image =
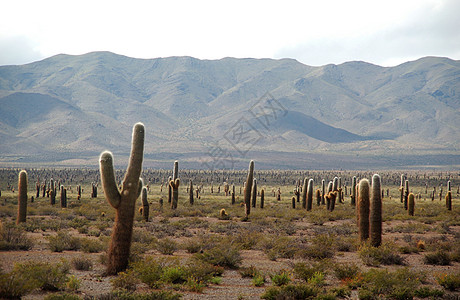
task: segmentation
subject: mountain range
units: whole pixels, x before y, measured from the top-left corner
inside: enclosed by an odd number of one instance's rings
[[[253,59],[225,58],[217,60],[201,60],[190,57],[172,57],[149,59],[137,59],[106,52],[94,52],[83,55],[58,55],[26,65],[0,66],[0,166],[30,165],[35,166],[75,166],[98,167],[98,154],[105,150],[112,150],[118,167],[126,164],[130,149],[131,127],[137,122],[144,122],[146,129],[145,152],[145,167],[169,168],[177,158],[183,167],[220,169],[246,167],[251,158],[262,168],[328,169],[393,168],[458,168],[460,164],[460,61],[439,57],[426,57],[393,67],[384,67],[358,61],[314,67],[306,65],[292,59]]]

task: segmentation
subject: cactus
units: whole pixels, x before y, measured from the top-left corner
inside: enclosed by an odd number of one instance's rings
[[[56,197],[55,183],[53,179],[51,179],[50,182],[50,190],[49,194],[50,200],[50,204],[53,205],[55,204],[55,195]]]
[[[333,191],[328,193],[330,201],[329,210],[331,212],[335,209],[335,205],[337,197],[337,191]]]
[[[400,192],[400,202],[403,203],[404,203],[404,193],[405,179],[405,175],[403,174],[401,174],[401,181],[399,190]],[[406,208],[406,205],[405,206]]]
[[[370,202],[369,195],[369,182],[366,178],[359,181],[358,202],[359,215],[358,222],[358,233],[360,241],[361,242],[368,240],[369,236],[369,216],[370,212],[369,211],[370,207],[369,200]]]
[[[447,191],[451,191],[451,182],[450,179],[447,183]]]
[[[180,180],[178,177],[178,162],[177,159],[174,163],[173,176],[171,180],[170,179],[169,184],[172,190],[172,198],[171,207],[172,209],[176,209],[178,204],[178,189],[180,185]]]
[[[304,178],[302,192],[302,208],[305,209],[307,208],[307,195],[308,179],[306,178]]]
[[[40,184],[38,181],[36,184],[36,198],[38,199],[40,195]]]
[[[336,192],[337,192],[337,200],[339,203],[343,203],[343,196],[342,198],[343,191],[341,187],[340,186]]]
[[[236,201],[235,196],[235,186],[236,185],[232,184],[232,188],[231,199],[231,204],[234,205],[235,203],[235,199]]]
[[[194,203],[194,193],[193,184],[192,180],[190,180],[189,191],[189,201],[190,205],[193,205]]]
[[[448,191],[446,195],[446,206],[447,210],[451,211],[452,209],[452,192],[450,191]]]
[[[356,176],[353,176],[352,180],[351,193],[351,205],[354,206],[356,205],[356,188],[357,180]]]
[[[252,207],[254,208],[256,207],[257,193],[257,181],[254,177],[253,181],[252,192]]]
[[[320,206],[321,204],[321,193],[320,189],[317,189],[315,193],[316,198],[317,206]]]
[[[168,203],[171,203],[172,201],[172,188],[170,184],[169,183],[171,182],[172,178],[170,175],[168,178],[168,184],[167,182],[168,188]]]
[[[260,208],[263,209],[264,207],[264,189],[261,189],[260,196]]]
[[[306,208],[308,212],[309,211],[312,209],[313,193],[313,179],[309,179],[308,182],[307,190],[306,195],[307,200],[307,204]]]
[[[339,187],[339,179],[338,177],[334,177],[332,187],[332,191],[337,191]]]
[[[17,219],[16,223],[19,224],[19,223],[26,222],[27,208],[27,173],[25,170],[21,170],[19,174],[18,183],[18,210]]]
[[[406,211],[408,208],[408,203],[409,187],[409,181],[407,180],[405,180],[404,193],[404,207]]]
[[[60,200],[61,208],[66,208],[67,206],[67,201],[66,190],[64,186],[62,185],[61,184],[60,195]]]
[[[249,168],[246,183],[244,190],[244,195],[245,211],[246,219],[248,218],[250,214],[251,202],[251,195],[253,179],[254,169],[254,162],[255,161],[251,160],[249,166]]]
[[[292,209],[295,209],[296,207],[296,198],[294,195],[291,200],[292,204],[291,207],[292,205]]]
[[[108,250],[108,255],[106,275],[114,275],[127,268],[131,245],[134,215],[136,200],[139,196],[143,185],[140,175],[142,170],[142,166],[144,146],[144,138],[145,132],[143,123],[138,123],[133,126],[132,145],[131,152],[127,169],[123,182],[121,192],[118,190],[113,165],[113,154],[107,151],[103,152],[100,157],[100,169],[102,185],[106,200],[116,210],[116,214],[110,244]]]
[[[326,189],[325,185],[325,181],[326,180],[322,179],[322,183],[321,187],[322,185],[321,194],[321,204],[324,205],[325,203]]]
[[[372,190],[370,202],[370,216],[369,220],[370,226],[370,242],[373,247],[378,247],[381,245],[382,237],[382,208],[381,185],[381,180],[379,174],[374,174],[372,178]]]
[[[408,213],[410,216],[414,216],[415,204],[415,197],[413,193],[410,193],[408,196]]]
[[[145,222],[148,222],[149,220],[149,204],[147,198],[147,187],[143,186],[145,187],[142,187],[141,197],[142,205],[142,215]]]

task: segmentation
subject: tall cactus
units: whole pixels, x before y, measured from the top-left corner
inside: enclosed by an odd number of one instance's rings
[[[308,182],[307,190],[306,194],[307,200],[307,204],[306,208],[308,212],[309,211],[312,209],[313,195],[313,179],[309,179]]]
[[[405,175],[403,174],[401,174],[401,181],[399,190],[400,192],[400,202],[403,203],[404,201],[404,195],[405,179]]]
[[[320,189],[317,189],[315,194],[316,196],[317,207],[318,206],[322,205],[321,204],[321,193]]]
[[[308,184],[308,180],[305,176],[303,183],[302,192],[302,208],[305,209],[307,208],[307,190]]]
[[[172,201],[172,188],[170,184],[169,183],[171,182],[172,178],[170,175],[168,178],[168,184],[167,182],[168,188],[168,203],[171,203]]]
[[[131,245],[134,215],[136,200],[139,196],[143,185],[140,175],[142,170],[145,131],[143,123],[136,123],[133,128],[131,152],[127,169],[126,174],[123,180],[121,193],[118,189],[113,164],[113,155],[108,151],[103,152],[100,157],[100,169],[102,185],[106,199],[112,207],[116,209],[116,214],[110,244],[108,250],[108,256],[106,273],[109,275],[114,275],[127,268]]]
[[[446,206],[447,210],[451,211],[452,209],[452,192],[450,191],[448,191],[446,195]]]
[[[264,207],[264,189],[261,189],[260,196],[260,208],[263,209]]]
[[[18,183],[18,210],[17,219],[16,223],[19,224],[19,223],[26,222],[27,208],[27,173],[25,170],[21,170],[19,174]]]
[[[404,207],[407,211],[408,207],[408,203],[409,189],[409,181],[407,180],[405,180],[404,193]]]
[[[410,193],[408,196],[408,213],[410,216],[414,216],[415,206],[415,197],[413,193]]]
[[[190,180],[189,191],[189,201],[190,205],[193,205],[194,203],[194,193],[193,184],[192,180]]]
[[[252,192],[252,207],[254,208],[256,207],[257,195],[257,181],[254,177],[253,181]]]
[[[325,183],[325,179],[322,179],[322,183],[321,187],[322,185],[321,192],[321,204],[324,205],[325,205],[326,188]]]
[[[61,184],[60,199],[61,208],[66,208],[67,206],[67,201],[66,188],[62,185]]]
[[[358,202],[359,211],[358,226],[358,233],[360,241],[361,242],[368,240],[369,236],[369,211],[370,207],[369,202],[370,201],[369,196],[369,182],[366,178],[359,181]]]
[[[235,186],[236,185],[232,184],[232,188],[231,199],[231,204],[234,205],[236,200],[235,197]]]
[[[251,160],[249,166],[249,168],[246,183],[244,190],[244,195],[245,211],[246,219],[248,218],[250,214],[251,204],[251,194],[253,181],[254,167],[254,162],[255,161]]]
[[[351,205],[354,206],[356,205],[356,190],[357,180],[356,176],[353,176],[352,180],[351,193]]]
[[[338,177],[334,177],[333,182],[332,191],[337,191],[339,187],[339,179]]]
[[[178,204],[178,189],[180,184],[180,180],[178,177],[178,162],[177,159],[174,163],[173,176],[169,184],[172,190],[172,198],[171,207],[172,209],[176,209]]]
[[[49,192],[50,200],[50,204],[53,205],[55,204],[56,191],[55,187],[55,183],[53,179],[51,179],[50,182],[50,194]]]
[[[146,186],[142,187],[141,197],[142,205],[142,214],[144,221],[148,222],[149,220],[149,205],[147,197],[148,191]]]
[[[378,174],[374,174],[372,178],[372,190],[370,202],[370,218],[369,222],[370,224],[370,242],[372,246],[377,247],[381,245],[382,239],[382,208],[381,185],[381,179]]]

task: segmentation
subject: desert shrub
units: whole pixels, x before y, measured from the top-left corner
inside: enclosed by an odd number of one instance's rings
[[[13,271],[22,274],[23,280],[29,281],[35,286],[43,290],[51,291],[55,291],[64,289],[68,280],[67,274],[68,272],[68,266],[64,263],[60,263],[53,265],[47,263],[31,262],[22,264],[18,264],[14,266]]]
[[[424,262],[425,264],[438,265],[450,265],[451,263],[451,259],[449,253],[441,250],[434,253],[428,253],[424,255]]]
[[[147,293],[134,293],[130,291],[122,290],[118,290],[108,294],[95,299],[108,300],[164,300],[179,300],[181,297],[181,295],[170,291],[154,291]]]
[[[264,285],[266,280],[264,275],[260,272],[256,274],[252,277],[252,285],[254,285],[256,287],[260,287]]]
[[[232,269],[238,269],[242,261],[242,258],[240,253],[240,249],[234,245],[222,242],[222,243],[218,244],[214,247],[201,253],[193,254],[198,259],[216,266],[219,266]]]
[[[196,253],[198,253],[201,249],[202,247],[200,242],[196,240],[189,240],[184,244],[184,248],[187,252],[191,254]]]
[[[103,251],[105,248],[104,244],[99,241],[95,239],[86,238],[82,238],[81,241],[81,250],[86,253],[97,253]]]
[[[223,267],[217,266],[195,259],[191,259],[185,266],[185,269],[188,277],[192,277],[200,282],[206,283],[216,277],[222,275],[224,271]]]
[[[21,228],[17,227],[13,224],[4,224],[0,222],[0,251],[17,250],[30,250],[33,245],[33,241],[27,236],[25,231]]]
[[[339,280],[344,281],[355,278],[358,274],[360,271],[359,267],[357,266],[358,265],[345,263],[346,264],[335,264],[333,267],[334,274]]]
[[[379,247],[374,247],[369,244],[362,244],[359,250],[359,255],[363,262],[365,264],[369,266],[378,266],[382,264],[385,265],[403,265],[405,264],[404,260],[395,249],[396,249],[394,245],[388,243],[384,243]]]
[[[173,240],[169,238],[164,238],[157,241],[156,248],[161,254],[168,255],[173,255],[174,253],[178,248],[178,247],[177,243]]]
[[[335,236],[333,235],[321,234],[313,237],[308,246],[304,249],[299,252],[299,255],[304,258],[316,259],[320,259],[331,258],[335,255],[335,247],[334,242]]]
[[[441,298],[444,296],[444,292],[443,290],[435,289],[427,286],[423,286],[418,289],[414,291],[414,296],[420,298],[427,298],[429,297],[433,299],[437,298]]]
[[[186,282],[185,285],[187,289],[188,290],[192,292],[198,293],[202,293],[206,285],[202,282],[193,277],[188,277]]]
[[[264,252],[265,252],[269,259],[274,261],[279,258],[293,258],[299,250],[298,245],[295,240],[286,236],[281,236],[277,237],[264,239],[261,245]]]
[[[319,294],[317,289],[306,284],[297,285],[290,284],[279,287],[269,287],[261,297],[261,299],[271,300],[288,299],[296,300],[307,299],[311,299]]]
[[[270,275],[271,280],[274,286],[280,286],[288,284],[291,280],[291,275],[285,270],[280,270],[280,271],[274,274]]]
[[[324,273],[326,268],[324,264],[322,262],[312,263],[314,264],[309,264],[302,262],[294,264],[293,272],[296,277],[297,278],[303,280],[307,282],[313,277],[316,272],[320,272]]]
[[[162,274],[162,267],[157,261],[150,257],[144,260],[140,261],[133,264],[133,270],[137,275],[140,280],[147,285],[152,288],[158,288],[160,285],[160,281]]]
[[[163,269],[162,274],[160,280],[166,283],[175,284],[181,284],[187,281],[187,273],[185,269],[180,266],[171,266]]]
[[[67,277],[66,286],[66,290],[75,291],[76,291],[80,288],[81,284],[80,280],[75,276],[73,275],[71,275]]]
[[[135,291],[137,284],[141,282],[140,281],[136,276],[136,274],[131,270],[126,271],[128,272],[119,272],[117,276],[113,279],[111,281],[112,287],[115,289],[119,289],[129,291]]]
[[[44,297],[44,300],[81,300],[82,298],[80,296],[72,294],[66,293],[58,293],[56,294],[51,294]]]
[[[93,264],[91,260],[86,258],[80,257],[76,257],[71,260],[71,263],[75,270],[84,271],[88,271],[92,269]]]
[[[252,278],[260,272],[255,266],[250,266],[248,267],[243,267],[238,270],[238,272],[241,276],[243,278]]]
[[[69,251],[75,251],[79,250],[81,246],[81,242],[80,238],[71,236],[68,232],[63,231],[59,231],[55,236],[49,236],[48,239],[48,245],[49,249],[53,252],[61,252],[66,250]]]
[[[441,274],[436,276],[436,281],[444,288],[450,291],[454,291],[460,288],[460,273],[456,273],[458,274]]]
[[[0,299],[7,299],[11,298],[14,299],[18,299],[27,294],[37,287],[35,283],[24,279],[23,274],[16,272],[12,271],[12,272],[4,274],[0,274]]]

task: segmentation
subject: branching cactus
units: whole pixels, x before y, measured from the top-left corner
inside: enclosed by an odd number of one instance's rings
[[[245,209],[246,219],[248,218],[250,214],[251,204],[251,195],[253,179],[254,171],[254,162],[255,161],[251,160],[249,166],[249,168],[246,183],[244,190],[244,197]]]
[[[359,211],[358,226],[358,233],[360,241],[361,242],[368,240],[369,236],[369,211],[370,207],[369,203],[370,199],[369,190],[370,188],[368,179],[363,179],[359,181],[358,202]]]
[[[176,209],[178,204],[178,195],[179,195],[178,191],[180,183],[180,179],[178,177],[178,161],[175,161],[174,163],[173,176],[169,184],[172,190],[172,198],[171,207],[172,209]]]
[[[26,222],[27,208],[27,174],[25,170],[21,170],[19,174],[18,183],[18,207],[17,224],[24,222]]]
[[[415,197],[413,193],[410,193],[408,196],[408,213],[410,216],[414,216],[415,206]]]
[[[313,179],[309,179],[306,193],[307,200],[307,204],[306,208],[308,212],[309,211],[312,209],[313,193]]]
[[[307,208],[307,193],[308,183],[308,179],[306,178],[304,178],[303,186],[302,191],[302,208],[305,209]]]
[[[114,275],[127,268],[131,245],[133,227],[133,223],[136,201],[142,189],[143,184],[140,176],[142,169],[145,130],[143,123],[138,123],[134,125],[132,139],[132,147],[126,174],[123,180],[121,192],[118,189],[113,164],[113,154],[107,151],[103,152],[100,157],[100,169],[102,185],[106,199],[112,207],[116,209],[116,214],[110,244],[108,250],[107,270],[106,271],[107,275]]]
[[[372,178],[372,190],[370,202],[370,242],[373,247],[378,247],[381,245],[382,237],[382,208],[381,185],[381,179],[378,174],[374,174]]]

